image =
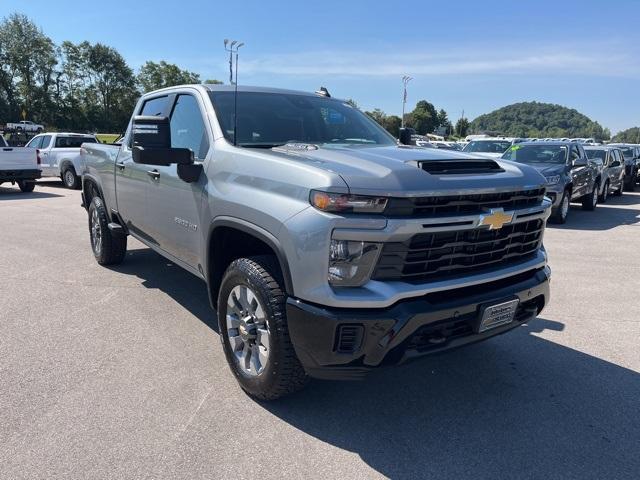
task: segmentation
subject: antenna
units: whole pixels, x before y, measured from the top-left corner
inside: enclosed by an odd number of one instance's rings
[[[228,39],[224,39],[224,43],[225,51],[229,51],[230,84],[235,85],[234,92],[234,136],[233,145],[237,146],[237,106],[238,86],[237,82],[238,72],[238,51],[240,47],[244,46],[244,42],[239,42],[236,40],[232,40],[230,44]],[[235,83],[233,80],[233,56],[235,53]]]

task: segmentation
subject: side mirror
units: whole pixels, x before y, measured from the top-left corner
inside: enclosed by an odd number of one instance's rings
[[[583,158],[579,158],[575,160],[574,160],[572,164],[572,167],[575,168],[584,167],[588,166],[588,162],[587,159]]]
[[[171,148],[171,136],[169,118],[160,116],[135,116],[133,120],[133,143],[132,150],[133,162],[148,165],[168,166],[172,164],[185,165],[191,165],[194,161],[193,152],[185,148]]]
[[[399,140],[401,144],[406,145],[412,145],[412,138],[411,140],[412,133],[410,129],[406,128],[400,128],[399,133]]]

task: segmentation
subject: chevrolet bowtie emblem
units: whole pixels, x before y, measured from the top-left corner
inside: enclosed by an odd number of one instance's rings
[[[488,225],[490,230],[496,230],[502,228],[506,224],[510,223],[513,218],[513,213],[505,213],[503,208],[496,209],[490,209],[488,213],[481,215],[479,225],[481,226]]]

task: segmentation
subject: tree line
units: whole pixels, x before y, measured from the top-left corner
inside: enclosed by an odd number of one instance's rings
[[[14,13],[0,22],[0,124],[24,118],[44,124],[50,129],[95,132],[121,132],[126,125],[136,101],[141,92],[183,83],[200,83],[200,75],[164,61],[145,63],[136,74],[117,50],[101,43],[64,41],[58,46],[32,21],[24,15]],[[222,83],[216,80],[207,80],[203,83]]]

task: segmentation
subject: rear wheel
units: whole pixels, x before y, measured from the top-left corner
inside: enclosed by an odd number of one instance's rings
[[[596,184],[590,194],[586,195],[582,198],[582,210],[592,211],[596,209],[598,198],[598,185]]]
[[[65,167],[62,173],[62,179],[65,186],[70,189],[78,189],[80,182],[78,177],[73,167]]]
[[[35,183],[34,181],[20,180],[19,182],[18,180],[18,185],[21,191],[26,193],[31,192],[33,191],[35,187]]]
[[[289,337],[285,305],[286,298],[277,261],[272,256],[257,256],[249,258],[241,258],[233,261],[226,271],[222,281],[218,299],[217,314],[223,346],[228,363],[239,384],[249,395],[262,400],[272,400],[292,393],[302,388],[306,384],[307,376],[296,355]]]
[[[121,263],[126,253],[127,243],[127,237],[123,234],[113,234],[108,227],[108,220],[107,213],[101,198],[97,196],[93,198],[89,207],[89,227],[91,244],[94,256],[100,265],[111,265]]]

